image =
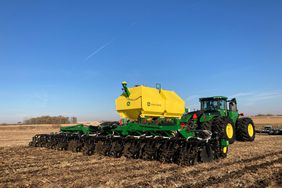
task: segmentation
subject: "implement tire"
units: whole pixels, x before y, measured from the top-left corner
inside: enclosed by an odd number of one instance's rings
[[[213,127],[212,125],[213,130],[211,131],[216,132],[219,134],[220,138],[227,139],[229,141],[229,145],[230,144],[234,143],[235,139],[235,131],[234,126],[230,118],[225,117],[222,116],[215,118],[213,122]]]
[[[247,118],[240,118],[238,119],[236,124],[237,140],[242,141],[254,141],[255,137],[255,127],[253,122],[251,118],[249,118],[245,117]]]

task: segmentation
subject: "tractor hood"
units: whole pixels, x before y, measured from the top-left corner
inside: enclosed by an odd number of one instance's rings
[[[197,122],[203,122],[212,120],[215,116],[220,116],[220,112],[218,111],[205,111],[199,110],[197,111],[193,111],[188,113],[183,116],[183,120],[184,119],[187,121],[191,119],[197,120]]]

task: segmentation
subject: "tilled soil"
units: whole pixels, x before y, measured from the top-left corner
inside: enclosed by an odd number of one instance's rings
[[[5,147],[0,148],[0,187],[133,187],[219,187],[281,187],[282,183],[282,136],[271,136],[257,135],[255,142],[237,142],[230,146],[228,158],[208,163],[203,163],[192,166],[179,166],[175,164],[161,163],[157,161],[148,161],[123,158],[115,158],[100,156],[96,154],[92,156],[84,156],[80,153],[74,153],[67,151],[62,151],[50,150],[43,148],[30,148],[25,146]]]

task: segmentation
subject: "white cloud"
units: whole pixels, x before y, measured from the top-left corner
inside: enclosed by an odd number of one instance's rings
[[[253,93],[249,92],[240,92],[242,93],[237,93],[230,96],[229,98],[235,98],[249,96],[253,95]]]
[[[267,92],[244,92],[235,94],[230,96],[230,98],[235,98],[233,97],[247,99],[253,101],[258,101],[271,99],[275,98],[282,97],[282,91],[269,91]]]
[[[261,92],[263,93],[259,93],[249,96],[248,99],[248,103],[246,103],[246,105],[251,106],[252,106],[260,102],[271,101],[272,99],[276,99],[280,97],[282,97],[282,92]],[[272,104],[275,105],[275,104],[276,103]]]
[[[231,96],[229,97],[236,97],[239,105],[239,110],[242,110],[252,115],[260,113],[269,113],[278,114],[282,113],[282,105],[281,107],[282,101],[282,91],[277,90],[275,91],[270,91],[252,92],[248,92],[238,93]]]

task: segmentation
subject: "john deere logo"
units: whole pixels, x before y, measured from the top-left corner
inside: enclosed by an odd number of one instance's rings
[[[130,101],[129,101],[126,103],[128,107],[129,105],[130,107]]]
[[[161,104],[151,103],[152,102],[147,102],[147,106],[149,107],[150,106],[156,106],[161,107]]]

